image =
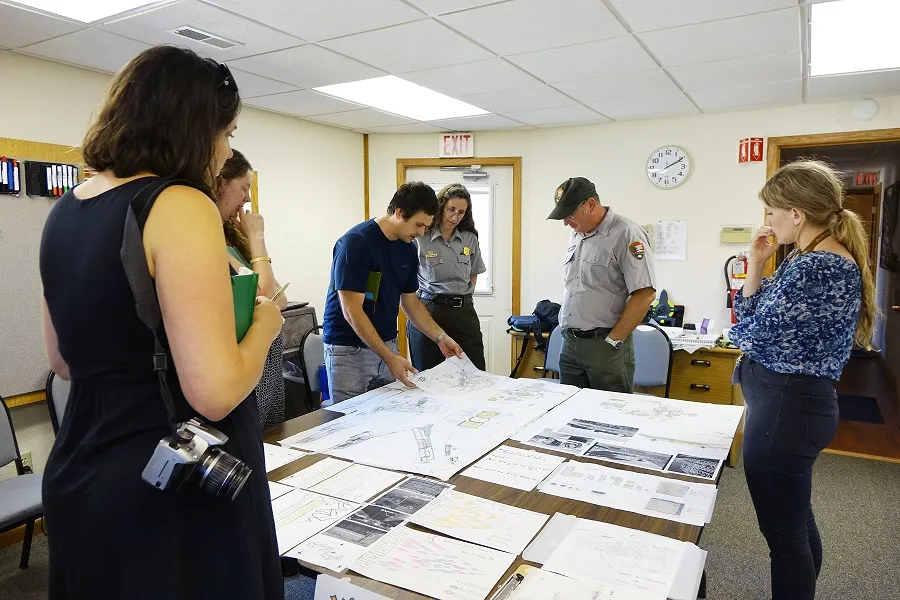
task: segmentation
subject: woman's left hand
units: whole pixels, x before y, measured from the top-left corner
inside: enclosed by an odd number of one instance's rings
[[[247,239],[251,241],[264,239],[264,220],[262,215],[257,213],[252,213],[251,211],[245,210],[240,213],[240,218],[235,221],[237,226]]]

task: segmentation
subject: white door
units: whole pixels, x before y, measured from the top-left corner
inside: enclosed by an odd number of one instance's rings
[[[507,320],[512,310],[512,167],[485,167],[480,170],[489,174],[487,178],[474,181],[464,180],[462,171],[444,171],[433,167],[409,168],[407,170],[407,181],[423,181],[438,190],[448,183],[461,183],[466,186],[472,198],[473,217],[479,234],[479,241],[487,271],[478,278],[474,301],[475,308],[480,320],[485,349],[486,368],[491,373],[508,376],[510,368],[510,337],[507,333]]]

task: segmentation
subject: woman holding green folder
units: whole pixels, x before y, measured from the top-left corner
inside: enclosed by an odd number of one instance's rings
[[[47,219],[40,248],[45,348],[51,369],[73,383],[65,414],[44,471],[42,489],[44,516],[49,531],[49,600],[111,598],[185,600],[284,600],[284,590],[257,411],[252,395],[263,369],[266,354],[283,325],[279,308],[267,298],[257,298],[251,326],[239,343],[235,337],[232,293],[221,220],[212,202],[217,175],[231,153],[229,143],[242,102],[228,67],[183,48],[156,46],[139,53],[114,78],[81,147],[85,163],[98,173],[57,200]],[[163,398],[169,398],[177,423],[199,418],[229,437],[220,447],[252,470],[232,502],[188,482],[159,489],[143,474],[160,447],[173,449],[172,424]],[[127,222],[131,233],[136,226],[161,312],[158,350],[152,332],[138,317],[134,295],[121,258]],[[165,363],[168,394],[153,368]],[[127,221],[132,202],[141,205],[135,220]],[[163,191],[147,197],[146,189]]]
[[[242,269],[252,271],[258,275],[258,295],[273,298],[280,286],[274,275],[271,259],[266,248],[263,216],[242,209],[251,200],[250,191],[253,174],[251,164],[241,152],[232,148],[232,155],[225,163],[217,178],[217,206],[223,222],[229,261],[233,270],[240,273]],[[256,388],[256,399],[259,411],[261,428],[265,428],[284,421],[285,393],[283,374],[283,337],[279,333],[269,350],[263,374]],[[283,294],[274,301],[283,310],[288,303]]]

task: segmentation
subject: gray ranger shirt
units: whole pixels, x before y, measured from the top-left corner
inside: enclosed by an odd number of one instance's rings
[[[617,322],[630,295],[635,291],[646,288],[655,288],[655,268],[647,234],[638,224],[616,214],[607,206],[608,212],[598,227],[587,234],[571,232],[565,262],[565,290],[559,316],[561,327],[588,330],[598,328],[612,328]]]
[[[417,246],[419,262],[418,278],[420,291],[434,295],[439,294],[462,295],[473,294],[474,288],[470,277],[486,272],[486,267],[482,259],[477,236],[470,232],[456,229],[449,242],[445,240],[439,230],[428,232],[414,240]]]

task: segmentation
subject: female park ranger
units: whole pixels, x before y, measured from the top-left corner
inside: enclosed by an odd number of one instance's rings
[[[471,197],[463,184],[451,184],[444,187],[437,195],[440,207],[431,226],[424,235],[416,239],[419,263],[419,297],[437,324],[460,345],[468,358],[481,370],[485,369],[484,346],[478,317],[474,308],[472,297],[478,275],[486,271],[478,243],[478,235],[471,212]],[[412,363],[418,371],[439,365],[445,358],[438,346],[408,321],[407,332]]]

